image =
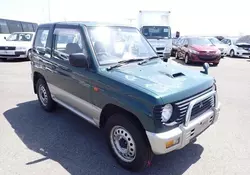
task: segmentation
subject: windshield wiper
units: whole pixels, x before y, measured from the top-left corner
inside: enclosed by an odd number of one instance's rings
[[[143,59],[139,58],[141,59],[137,58],[139,59],[131,59],[120,61],[119,60],[118,64],[116,64],[112,66],[111,66],[108,68],[106,69],[109,71],[113,69],[114,68],[120,67],[128,63],[130,63],[145,60]]]
[[[143,61],[145,59],[139,58],[137,59],[130,59],[117,62],[120,63],[130,63],[139,61]]]
[[[138,63],[138,65],[141,65],[148,62],[150,60],[155,59],[160,57],[158,56],[153,56],[151,57],[150,57],[141,62]]]

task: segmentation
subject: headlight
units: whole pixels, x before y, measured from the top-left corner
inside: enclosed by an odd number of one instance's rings
[[[192,49],[189,49],[190,52],[194,54],[199,54],[199,52]]]
[[[16,47],[16,50],[26,50],[26,47]]]
[[[171,52],[171,48],[167,47],[165,47],[164,50],[165,53],[167,53]]]
[[[173,106],[170,104],[168,104],[164,106],[162,111],[161,120],[163,122],[167,122],[170,118],[173,112]]]

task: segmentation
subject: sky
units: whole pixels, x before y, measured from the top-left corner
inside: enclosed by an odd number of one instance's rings
[[[250,34],[250,15],[249,10],[250,4],[249,0],[187,0],[89,0],[12,0],[0,0],[0,18],[30,21],[40,23],[44,23],[50,21],[80,20],[81,21],[95,21],[118,22],[123,21],[128,18],[136,18],[139,10],[150,10],[171,11],[170,24],[173,32],[180,31],[181,35],[229,35]]]

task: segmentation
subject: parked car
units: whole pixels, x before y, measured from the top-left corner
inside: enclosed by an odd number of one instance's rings
[[[8,36],[10,37],[5,38],[5,41],[2,41],[0,44],[0,59],[6,60],[10,58],[13,59],[24,59],[22,58],[30,59],[32,43],[33,43],[33,37],[35,33],[33,32],[15,32]]]
[[[225,38],[221,41],[224,43],[228,45],[229,46],[228,49],[227,53],[231,58],[232,56],[232,58],[236,56],[241,57],[245,57],[245,56],[249,57],[250,55],[250,43],[247,36],[245,36],[238,38],[239,37],[235,38]]]
[[[205,62],[211,63],[216,66],[219,64],[221,57],[221,53],[219,49],[215,46],[213,45],[209,39],[202,37],[184,37],[186,38],[182,38],[180,42],[180,46],[177,51],[176,58],[177,59],[184,59],[186,65],[192,62],[206,63]]]
[[[171,56],[175,56],[178,48],[179,42],[181,38],[173,38],[172,41],[172,45]]]
[[[141,170],[150,164],[154,154],[159,155],[168,153],[181,148],[194,141],[196,137],[217,121],[220,109],[217,94],[217,89],[215,79],[207,74],[207,66],[204,73],[191,70],[182,66],[163,61],[137,29],[133,27],[127,27],[111,24],[84,22],[58,22],[60,23],[41,24],[38,28],[32,50],[31,68],[34,91],[37,95],[42,108],[49,112],[53,111],[58,103],[97,127],[104,130],[104,134],[112,154],[121,166],[132,171],[137,171]],[[59,41],[60,36],[69,36],[70,39],[63,39]],[[61,45],[64,40],[66,45]]]
[[[212,43],[213,44],[221,51],[221,58],[224,58],[222,57],[227,56],[228,45],[222,42],[216,38],[214,37],[207,37]]]

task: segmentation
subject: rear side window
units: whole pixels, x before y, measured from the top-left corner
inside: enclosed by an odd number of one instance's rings
[[[34,44],[35,47],[45,48],[47,41],[49,30],[50,29],[41,29],[43,28],[37,30],[39,31],[36,32],[36,36]]]
[[[7,21],[7,22],[9,29],[10,33],[17,32],[22,32],[23,31],[22,28],[21,23],[17,21]]]
[[[6,34],[10,32],[9,31],[7,24],[5,20],[1,20],[0,18],[0,33],[1,33],[5,34],[6,32]]]
[[[71,54],[76,53],[85,53],[83,54],[87,55],[85,44],[83,41],[82,36],[80,30],[76,29],[56,28],[53,34],[53,54],[54,58],[66,60],[68,60],[68,56]]]

